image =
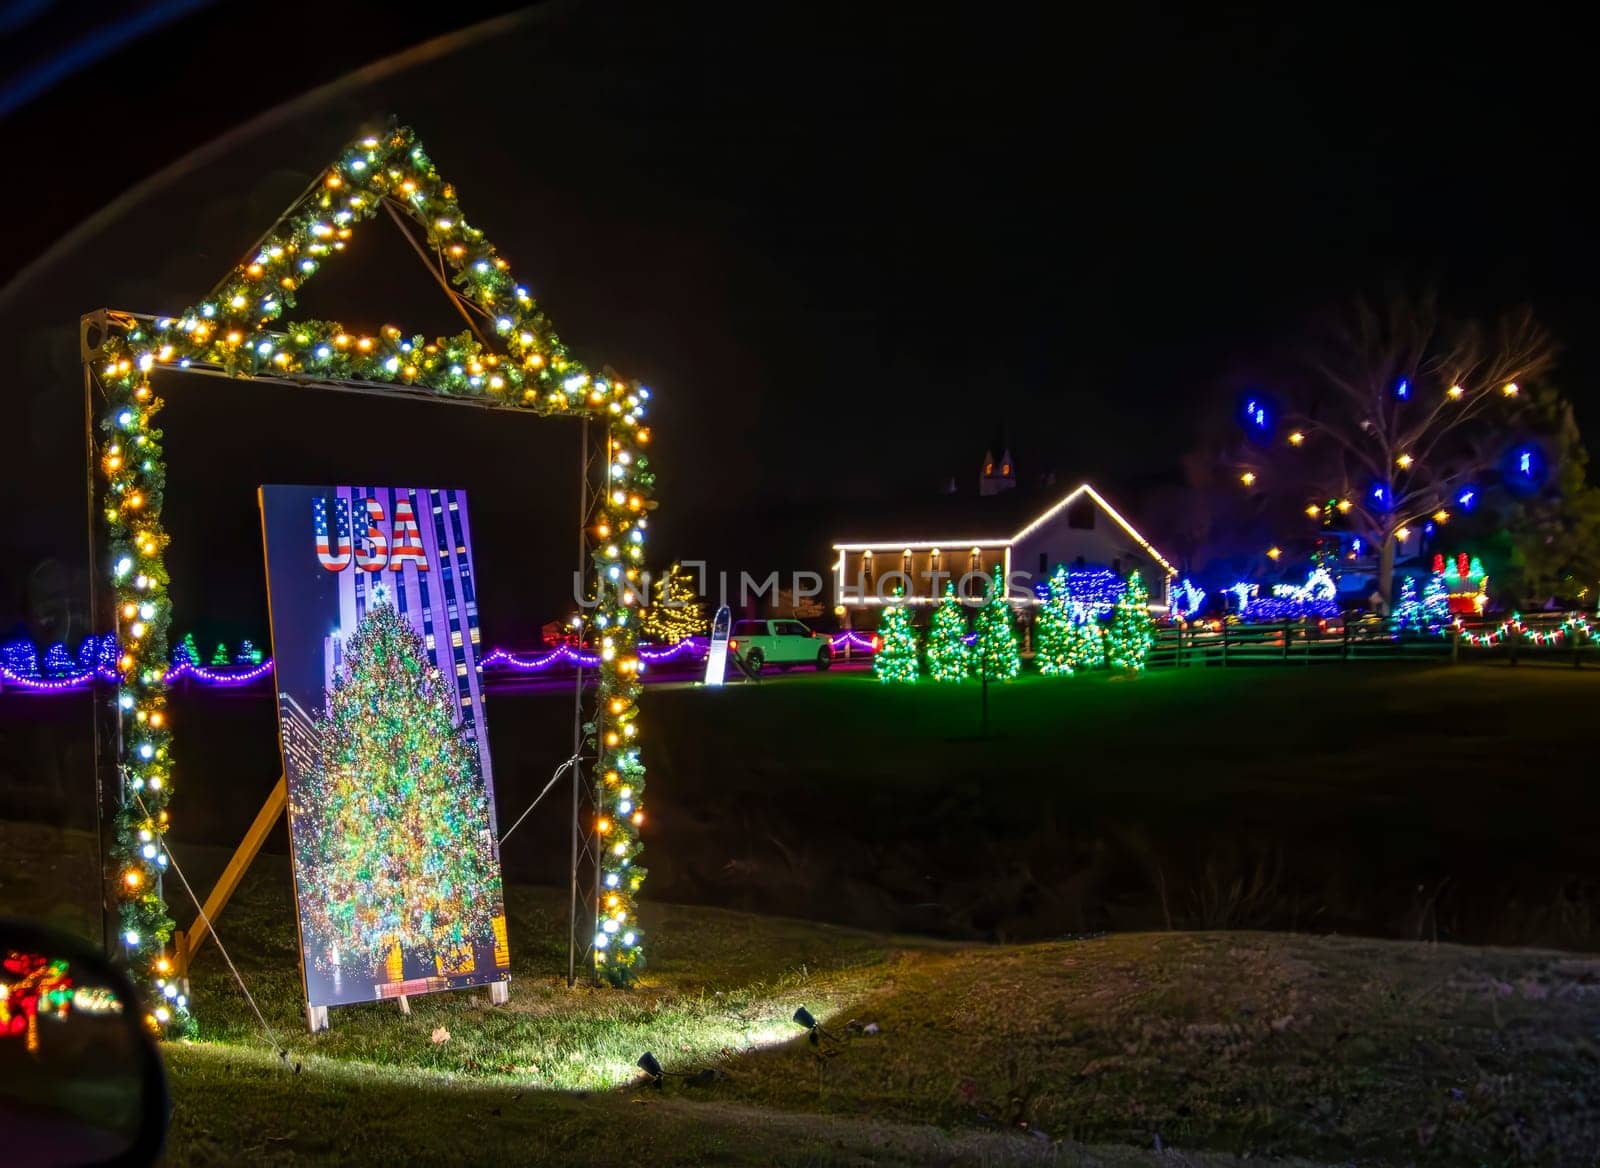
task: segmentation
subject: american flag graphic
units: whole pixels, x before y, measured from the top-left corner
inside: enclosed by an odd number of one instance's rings
[[[391,571],[399,571],[404,563],[412,563],[420,573],[430,569],[412,503],[407,498],[396,498],[393,526],[393,543],[389,566]]]
[[[333,508],[337,551],[330,553],[330,533],[327,498],[318,495],[313,502],[315,539],[319,563],[327,570],[333,572],[342,571],[350,565],[352,556],[352,545],[348,507],[341,501],[336,502]]]

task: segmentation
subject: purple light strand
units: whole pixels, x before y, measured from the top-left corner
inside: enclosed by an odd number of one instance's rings
[[[273,662],[269,659],[241,673],[221,673],[187,662],[168,671],[164,680],[169,684],[186,677],[191,677],[207,685],[234,686],[249,684],[265,676],[273,670]]]
[[[56,679],[44,680],[31,678],[16,674],[0,665],[0,682],[30,692],[57,692],[85,688],[91,683],[95,675],[93,670]]]
[[[494,650],[482,658],[481,666],[486,669],[500,665],[520,672],[535,672],[551,668],[564,661],[578,664],[584,667],[592,667],[599,664],[599,655],[584,653],[565,643],[544,654],[529,658],[525,658],[506,650]]]
[[[541,654],[525,655],[506,650],[495,650],[484,656],[480,664],[485,669],[502,668],[523,673],[540,672],[571,664],[592,668],[599,664],[600,656],[563,644]],[[38,679],[18,674],[0,665],[0,683],[27,692],[55,693],[89,688],[96,678],[114,684],[121,680],[115,671],[103,668],[76,673],[53,679]],[[273,672],[273,661],[269,659],[242,672],[224,672],[186,662],[171,668],[164,678],[168,685],[186,679],[210,686],[233,687],[249,685]],[[686,657],[703,657],[709,648],[704,637],[690,637],[671,646],[640,646],[639,656],[646,664],[658,664]],[[847,630],[830,637],[827,644],[835,651],[850,649],[870,653],[874,648],[872,638]]]

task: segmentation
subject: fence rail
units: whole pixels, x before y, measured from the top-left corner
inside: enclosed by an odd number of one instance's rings
[[[1147,663],[1150,668],[1179,668],[1272,665],[1310,666],[1315,664],[1369,661],[1485,662],[1499,660],[1512,665],[1524,660],[1580,666],[1595,652],[1594,635],[1586,621],[1565,615],[1544,615],[1471,621],[1435,632],[1412,631],[1396,634],[1378,620],[1303,620],[1272,624],[1223,624],[1218,628],[1202,625],[1158,629]]]

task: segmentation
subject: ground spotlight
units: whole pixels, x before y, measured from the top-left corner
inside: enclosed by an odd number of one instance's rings
[[[662,1088],[664,1081],[664,1072],[659,1062],[651,1052],[646,1051],[639,1058],[636,1065],[646,1073],[650,1080],[651,1085],[658,1089]]]
[[[821,1039],[826,1038],[834,1041],[838,1041],[823,1028],[809,1010],[802,1006],[797,1008],[793,1016],[793,1021],[800,1026],[808,1031],[809,1041],[814,1045],[818,1045]]]

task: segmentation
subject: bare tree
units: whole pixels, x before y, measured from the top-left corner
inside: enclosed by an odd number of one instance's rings
[[[1379,551],[1379,588],[1386,604],[1390,601],[1398,531],[1428,519],[1447,522],[1460,494],[1495,466],[1504,450],[1504,427],[1524,408],[1530,384],[1551,369],[1556,346],[1527,310],[1503,316],[1487,328],[1474,321],[1449,321],[1440,315],[1434,297],[1394,296],[1379,305],[1363,300],[1327,326],[1298,358],[1267,447],[1247,451],[1239,472],[1246,485],[1268,492],[1301,491],[1306,512],[1318,518],[1331,501],[1343,523]]]

